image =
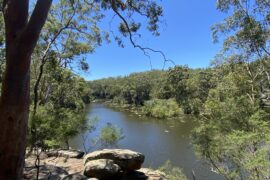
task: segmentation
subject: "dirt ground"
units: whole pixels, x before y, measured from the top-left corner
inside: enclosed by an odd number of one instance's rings
[[[83,159],[70,158],[60,157],[47,157],[41,156],[40,163],[40,170],[39,168],[40,173],[39,177],[42,179],[60,179],[68,174],[82,174],[83,172],[84,167],[83,163]],[[36,157],[34,156],[30,156],[25,159],[25,166],[23,179],[36,179],[37,169],[35,165]],[[52,178],[53,174],[56,177]]]

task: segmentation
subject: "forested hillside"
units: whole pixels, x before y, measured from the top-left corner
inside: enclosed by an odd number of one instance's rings
[[[89,83],[92,92],[91,93],[94,98],[111,100],[112,102],[131,105],[139,107],[144,106],[143,110],[149,115],[160,117],[173,116],[178,114],[180,107],[184,113],[198,115],[202,109],[202,106],[207,98],[209,89],[214,88],[218,81],[216,74],[218,73],[218,68],[198,69],[193,69],[183,66],[177,66],[166,71],[155,70],[147,72],[135,73],[125,77],[111,78],[93,81]],[[168,111],[172,111],[171,115],[164,115]],[[155,114],[160,113],[162,114]]]

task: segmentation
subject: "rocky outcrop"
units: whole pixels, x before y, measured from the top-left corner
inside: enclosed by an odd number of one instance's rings
[[[74,158],[82,158],[84,154],[84,152],[76,150],[65,150],[61,149],[59,150],[55,150],[46,152],[47,156],[50,157],[59,157]]]
[[[95,151],[86,155],[84,158],[84,163],[85,167],[84,171],[84,175],[88,177],[94,177],[101,180],[106,179],[104,180],[111,179],[116,179],[123,180],[121,179],[138,180],[164,180],[168,179],[164,173],[159,171],[155,171],[150,169],[144,168],[140,169],[144,161],[145,157],[144,155],[138,152],[133,151],[125,149],[105,149],[103,150]]]
[[[88,177],[94,177],[99,179],[110,178],[118,177],[121,173],[121,168],[111,160],[107,159],[97,159],[99,160],[94,160],[90,161],[85,164],[84,175]]]
[[[81,156],[76,153],[73,154],[74,151],[59,150],[50,152],[52,153],[47,155],[51,157],[44,156],[44,158],[40,159],[39,179],[48,180],[115,180],[165,180],[170,179],[162,172],[145,168],[141,168],[145,158],[143,154],[129,150],[123,149],[106,149],[97,151],[87,154],[84,159],[76,159]],[[36,179],[37,170],[35,166],[36,156],[29,156],[25,161],[25,165],[23,179],[24,180]]]
[[[105,150],[95,151],[94,152],[87,154],[84,158],[84,164],[85,164],[90,161],[100,159],[106,159],[113,160],[113,162],[119,166],[120,166],[123,171],[131,171],[140,169],[142,164],[143,164],[145,157],[144,155],[138,152],[133,151],[125,149],[103,149]]]

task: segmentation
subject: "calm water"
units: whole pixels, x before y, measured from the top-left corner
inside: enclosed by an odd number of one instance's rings
[[[111,123],[122,129],[124,134],[125,138],[118,143],[118,148],[126,148],[140,152],[145,154],[146,158],[143,167],[149,167],[156,168],[162,165],[166,160],[170,160],[174,166],[181,167],[188,178],[192,180],[191,172],[194,171],[197,180],[219,180],[223,178],[211,171],[209,167],[204,163],[196,158],[190,142],[190,134],[196,123],[191,119],[187,117],[178,121],[167,121],[155,119],[153,118],[139,117],[127,112],[119,111],[97,103],[93,103],[89,108],[89,117],[93,117],[97,116],[99,120],[96,127],[96,130],[90,134],[85,132],[71,140],[70,144],[73,149],[83,149],[83,142],[93,150],[97,149],[99,147],[92,147],[91,139],[99,134],[101,128],[105,126],[107,123]],[[85,141],[83,140],[82,135],[88,139]]]

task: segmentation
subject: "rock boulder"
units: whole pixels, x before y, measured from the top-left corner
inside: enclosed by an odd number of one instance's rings
[[[121,168],[111,160],[107,159],[99,159],[97,160],[92,160],[88,162],[85,164],[84,175],[88,177],[93,177],[99,179],[104,179],[113,178],[119,176],[121,173]]]
[[[116,164],[124,171],[131,171],[140,169],[142,164],[143,164],[145,157],[144,155],[138,152],[133,151],[125,149],[105,149],[103,150],[95,151],[86,155],[84,158],[84,164],[88,163],[90,161],[100,159],[107,159],[111,160]]]

